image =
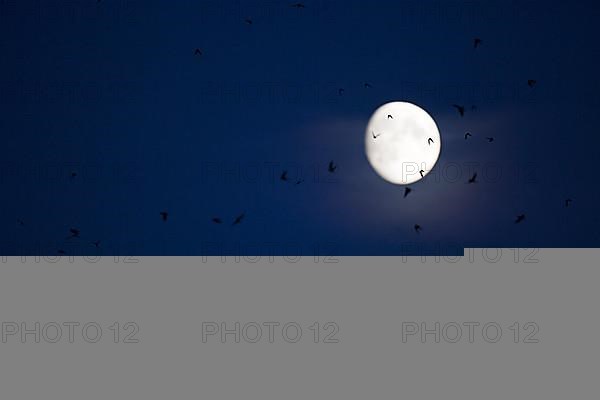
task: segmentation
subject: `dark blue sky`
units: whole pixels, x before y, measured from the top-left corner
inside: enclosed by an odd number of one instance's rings
[[[4,254],[55,254],[59,248],[69,253],[158,255],[283,253],[362,255],[399,254],[408,248],[517,247],[596,247],[600,245],[596,167],[598,155],[599,55],[598,47],[600,7],[593,2],[399,1],[304,1],[305,9],[291,8],[292,1],[60,1],[0,0],[0,80],[2,155],[1,248]],[[373,172],[364,155],[364,130],[371,114],[383,102],[409,100],[426,109],[437,120],[443,143],[441,158],[430,177],[411,186],[415,192],[403,200],[403,187],[388,184]],[[283,170],[306,181],[298,186],[278,181]],[[462,118],[450,107],[453,103],[478,106]],[[465,184],[472,170],[479,171],[479,184]],[[81,239],[67,239],[71,226],[81,230]],[[340,165],[335,175],[326,173],[330,159]],[[232,220],[244,211],[247,216],[239,226],[231,227]],[[525,213],[527,221],[515,226],[515,215]],[[159,211],[169,211],[169,222],[160,221]],[[482,38],[481,48],[473,50],[473,37]],[[220,227],[210,221],[216,215],[225,221]],[[418,222],[424,229],[418,236],[412,228]],[[533,90],[527,86],[528,78],[539,82]],[[473,140],[463,141],[465,131],[473,132]],[[575,200],[570,208],[564,207],[566,198]],[[90,243],[101,239],[99,251]],[[492,145],[483,138],[496,137]]]

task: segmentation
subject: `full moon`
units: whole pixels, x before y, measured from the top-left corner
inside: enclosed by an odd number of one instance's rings
[[[426,111],[414,104],[406,102],[392,102],[384,105],[376,110],[368,123],[365,140],[367,157],[372,167],[383,179],[394,184],[405,185],[411,184],[422,179],[433,169],[439,157],[441,148],[441,138],[436,122]]]

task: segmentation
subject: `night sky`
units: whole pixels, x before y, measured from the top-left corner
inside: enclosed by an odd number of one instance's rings
[[[106,0],[56,1],[0,0],[0,132],[2,139],[0,225],[1,254],[125,254],[134,255],[277,254],[395,255],[422,251],[452,253],[465,247],[600,247],[599,188],[597,182],[600,50],[600,6],[592,2],[400,1],[303,1],[305,8],[292,7],[293,1],[126,1]],[[374,172],[364,154],[364,134],[370,116],[380,105],[390,101],[413,101],[436,119],[443,141],[441,158],[429,177],[410,186],[414,191],[404,199],[404,187],[387,183]],[[478,184],[466,184],[473,171],[479,172]],[[451,104],[468,107],[462,119]],[[331,159],[339,166],[333,175],[326,170]],[[287,169],[290,183],[278,178]],[[245,214],[240,224],[232,226],[235,217]],[[527,215],[522,223],[514,224],[519,214]],[[472,41],[477,37],[483,41],[476,50]],[[160,218],[163,211],[170,213],[166,222]],[[81,232],[71,239],[71,227]]]

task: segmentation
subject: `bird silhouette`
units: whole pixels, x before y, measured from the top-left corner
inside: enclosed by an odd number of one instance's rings
[[[212,222],[216,224],[222,224],[222,220],[218,217],[214,217],[213,219],[212,217]]]
[[[246,18],[245,21],[248,25],[252,25],[253,24],[253,20],[249,18]]]
[[[280,180],[286,182],[288,181],[288,175],[287,177],[288,171],[283,171],[283,172],[280,177]]]
[[[75,228],[70,228],[69,230],[70,234],[69,239],[74,238],[79,238],[80,236],[80,230]]]
[[[424,176],[425,171],[424,170],[420,170],[419,172],[421,176],[422,179]]]
[[[245,217],[245,213],[243,213],[236,217],[232,224],[232,226],[234,226],[238,225],[242,222]]]
[[[300,9],[305,8],[307,7],[302,3],[295,3],[290,6],[296,8]]]
[[[71,179],[72,179],[76,178],[78,174],[76,173],[78,172],[73,171],[73,173],[72,171],[70,175]]]
[[[453,106],[459,113],[461,117],[464,117],[465,112],[465,108],[466,107],[455,104]]]
[[[477,177],[478,175],[476,171],[473,175],[468,181],[469,184],[472,184],[477,182]]]
[[[490,143],[494,142],[495,139],[492,137],[486,137],[486,140]]]
[[[198,56],[202,56],[203,54],[202,50],[201,50],[198,48],[196,48],[194,54]]]
[[[536,86],[537,82],[536,80],[528,80],[528,85],[530,88],[534,88]]]
[[[328,166],[328,172],[331,173],[335,173],[338,167],[333,163],[335,162],[331,161],[330,162]]]
[[[567,207],[567,208],[572,204],[573,200],[571,199],[566,199],[565,202],[565,207]]]
[[[408,187],[406,187],[404,193],[404,198],[406,198],[412,191],[412,189]]]
[[[99,248],[101,243],[101,241],[99,240],[92,242],[92,246],[93,245],[97,248]]]
[[[162,218],[163,222],[167,222],[168,216],[169,218],[169,213],[165,211],[161,212],[160,211],[161,220]]]
[[[22,227],[25,226],[24,220],[23,222],[21,219],[17,219],[17,224]]]
[[[339,88],[338,91],[339,96],[341,96],[345,93],[345,89],[341,88]]]
[[[371,131],[373,139],[377,139],[380,135],[381,137],[381,133],[377,135],[375,135],[373,131],[372,133]]]
[[[367,89],[373,88],[372,87],[372,85],[368,83],[364,83],[364,87]]]
[[[414,230],[419,234],[421,232],[422,228],[420,225],[416,224],[414,226]]]
[[[468,132],[466,133],[465,133],[464,137],[466,141],[469,137],[472,137],[472,134]]]
[[[390,119],[394,119],[392,115],[388,115],[387,118]]]
[[[296,183],[296,185],[300,185],[305,182],[304,181],[303,179],[299,179]]]
[[[525,214],[521,214],[523,215],[519,215],[516,217],[515,224],[519,224],[524,221],[526,217]]]
[[[428,139],[428,144],[430,145],[434,143],[433,139],[431,138]]]
[[[482,44],[482,40],[479,38],[474,38],[473,42],[474,44],[474,49],[476,49]]]

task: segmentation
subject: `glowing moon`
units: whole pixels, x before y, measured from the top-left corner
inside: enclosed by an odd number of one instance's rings
[[[390,102],[377,109],[369,121],[366,132],[366,155],[372,167],[384,179],[394,184],[407,185],[419,181],[433,169],[439,157],[441,148],[441,138],[436,122],[425,110],[411,103],[403,102]]]

